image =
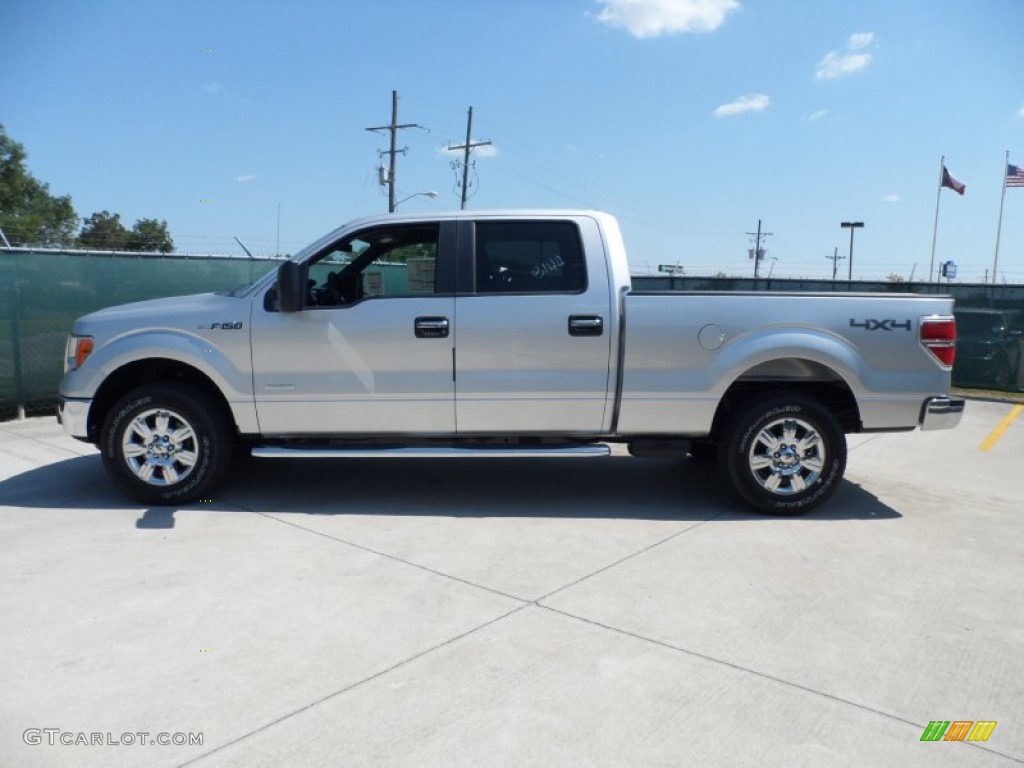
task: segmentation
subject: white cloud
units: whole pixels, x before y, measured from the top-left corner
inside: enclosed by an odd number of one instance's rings
[[[770,97],[764,94],[752,94],[739,97],[732,102],[721,105],[715,109],[713,114],[719,118],[732,116],[746,112],[751,111],[757,112],[762,111],[770,105],[771,101]]]
[[[817,65],[816,79],[837,79],[855,73],[864,69],[872,62],[873,55],[865,50],[874,45],[875,33],[856,33],[851,36],[842,50],[829,52]]]
[[[1017,113],[1017,117],[1024,118],[1024,106],[1021,106]]]
[[[211,81],[204,84],[201,89],[203,92],[212,93],[218,93],[223,92],[224,88],[222,84],[215,82]]]
[[[596,19],[609,27],[624,28],[635,38],[647,38],[687,32],[711,32],[723,24],[727,15],[741,8],[739,0],[596,0],[603,7]]]
[[[248,183],[254,181],[256,178],[256,176],[251,174],[240,175],[240,176],[236,177],[236,181],[243,183]]]
[[[849,51],[860,50],[869,46],[873,43],[875,37],[874,33],[854,33],[849,39],[847,45]]]
[[[828,113],[828,109],[821,109],[807,116],[807,120],[812,121],[817,121],[825,117]]]
[[[896,194],[889,194],[882,197],[881,200],[882,202],[891,203],[897,203],[901,202],[900,196]]]
[[[862,70],[868,66],[872,59],[871,54],[842,54],[838,52],[830,52],[819,62],[816,74],[816,79],[836,79]]]
[[[495,145],[491,144],[481,146],[471,149],[471,160],[474,158],[491,158],[497,156],[499,153]],[[447,145],[439,149],[439,154],[446,157],[460,158],[464,157],[464,149],[449,150]],[[479,139],[473,139],[470,143],[476,143]]]

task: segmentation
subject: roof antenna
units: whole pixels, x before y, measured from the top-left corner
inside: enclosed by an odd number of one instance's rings
[[[236,241],[246,253],[249,259],[251,260],[253,259],[253,255],[237,236],[232,236]]]

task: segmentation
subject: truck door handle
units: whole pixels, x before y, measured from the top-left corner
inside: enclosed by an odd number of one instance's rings
[[[599,315],[574,315],[569,317],[568,324],[568,331],[570,336],[601,336],[603,333],[603,318]]]
[[[449,336],[449,320],[444,317],[417,317],[414,322],[414,333],[417,338],[445,338]]]

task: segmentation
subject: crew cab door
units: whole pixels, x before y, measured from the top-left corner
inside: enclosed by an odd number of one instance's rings
[[[454,222],[380,225],[343,236],[307,261],[309,288],[301,311],[285,313],[277,309],[273,290],[254,306],[252,342],[254,397],[262,435],[312,435],[451,434],[455,431],[454,383],[453,379],[455,226]]]
[[[456,353],[456,405],[458,434],[488,434],[599,433],[605,431],[614,320],[609,278],[598,222],[586,217],[544,217],[521,220],[496,217],[460,221],[459,292],[456,301],[457,330]]]

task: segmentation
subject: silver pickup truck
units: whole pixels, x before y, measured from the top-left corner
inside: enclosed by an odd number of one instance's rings
[[[145,504],[181,504],[210,495],[239,449],[258,457],[590,457],[610,454],[609,443],[626,443],[634,455],[690,454],[713,459],[741,497],[759,510],[785,514],[805,511],[824,501],[838,486],[846,466],[845,433],[953,428],[960,420],[965,402],[948,396],[956,335],[952,298],[909,295],[639,292],[632,290],[624,244],[614,217],[592,211],[499,211],[380,216],[351,222],[309,246],[259,281],[231,292],[154,300],[105,309],[78,319],[68,342],[58,417],[69,435],[99,445],[108,474],[130,495]]]

